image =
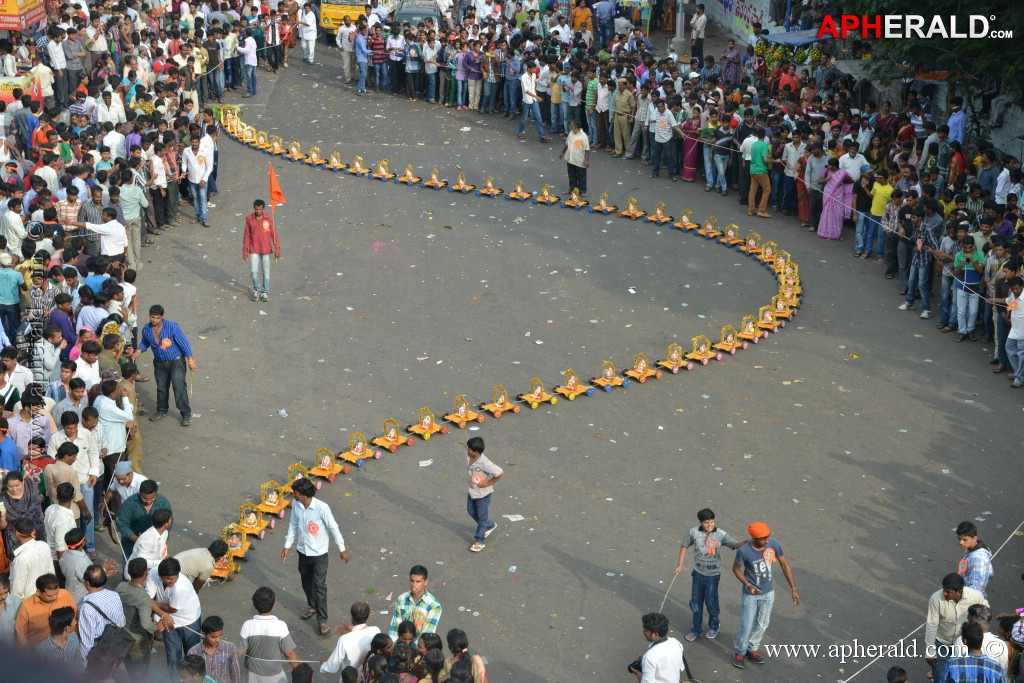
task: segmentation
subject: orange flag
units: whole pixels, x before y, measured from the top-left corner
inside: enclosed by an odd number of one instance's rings
[[[270,166],[270,200],[272,215],[273,215],[278,204],[286,204],[287,200],[284,195],[281,189],[274,170],[272,164]]]

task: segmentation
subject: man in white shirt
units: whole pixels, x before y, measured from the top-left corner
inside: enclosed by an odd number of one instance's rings
[[[538,100],[537,82],[540,70],[536,65],[526,68],[520,79],[523,99],[523,111],[517,134],[518,139],[525,139],[525,128],[528,117],[532,115],[536,124],[540,143],[544,143],[548,141],[545,135],[541,111]]]
[[[696,4],[695,12],[690,22],[691,32],[691,58],[696,58],[699,64],[704,64],[704,57],[703,46],[707,21],[704,3]]]
[[[781,205],[784,215],[796,215],[798,210],[797,190],[796,181],[798,164],[804,153],[805,149],[801,133],[798,128],[791,133],[791,140],[784,145],[782,156],[784,164],[784,185]],[[786,133],[782,132],[783,138],[787,137]]]
[[[78,456],[72,465],[78,476],[80,488],[84,502],[90,510],[94,509],[93,500],[95,483],[101,471],[99,454],[95,444],[87,430],[81,429],[79,414],[71,410],[67,410],[58,417],[62,429],[51,437],[47,452],[50,457],[56,457],[57,450],[63,443],[72,442],[79,448]],[[95,558],[95,519],[90,519],[85,529],[85,552]]]
[[[34,594],[36,590],[35,584],[38,577],[54,572],[54,568],[48,543],[35,538],[36,531],[33,520],[23,517],[15,521],[15,538],[22,544],[14,550],[14,556],[10,565],[11,593],[23,600]]]
[[[683,656],[683,644],[673,637],[668,637],[669,623],[668,618],[659,613],[649,613],[642,616],[643,635],[650,644],[640,661],[640,669],[631,665],[627,668],[642,683],[678,683],[685,668]]]
[[[169,529],[172,523],[172,515],[169,509],[158,509],[152,513],[152,526],[141,534],[137,539],[128,561],[137,558],[145,559],[150,570],[156,567],[162,559],[168,555],[167,544]],[[126,566],[125,575],[126,579],[128,578]]]
[[[316,16],[312,10],[312,4],[306,3],[300,16],[299,34],[302,44],[304,57],[303,61],[309,64],[314,64],[314,56],[317,34],[317,25]]]
[[[67,64],[62,42],[66,36],[65,32],[53,30],[50,36],[50,40],[46,47],[49,56],[51,68],[54,74],[54,86],[57,105],[62,109],[68,107],[68,93]]]
[[[366,624],[371,610],[367,602],[357,602],[352,605],[350,609],[352,624],[339,627],[343,633],[340,637],[334,650],[329,658],[323,662],[320,669],[320,673],[336,674],[349,665],[358,668],[370,650],[370,645],[373,637],[381,632],[380,628],[375,626],[371,627]]]
[[[13,198],[7,202],[6,209],[0,221],[0,234],[6,238],[8,250],[15,253],[20,253],[21,244],[27,235],[21,211],[23,204],[21,199]],[[9,258],[11,254],[4,254]]]
[[[109,149],[111,153],[111,158],[126,158],[127,154],[125,136],[116,129],[116,124],[109,121],[103,124],[105,133],[103,137],[103,146]]]
[[[996,204],[1006,205],[1006,195],[1010,192],[1011,182],[1010,177],[1011,171],[1016,170],[1019,163],[1015,156],[1007,156],[1004,160],[1004,166],[997,178],[994,196]],[[1022,199],[1018,196],[1018,200]]]
[[[124,225],[116,220],[117,213],[113,208],[107,207],[102,210],[103,223],[94,223],[75,221],[69,222],[69,224],[99,234],[101,238],[101,255],[108,256],[112,261],[123,262],[127,257],[128,238]],[[198,144],[198,140],[194,141]]]
[[[336,35],[336,44],[341,51],[342,71],[346,85],[352,82],[352,68],[354,49],[354,41],[356,33],[354,25],[352,26],[350,18],[346,15],[343,19],[343,25],[338,28]]]
[[[115,466],[113,475],[114,479],[105,495],[106,504],[112,515],[116,517],[122,503],[139,491],[141,483],[149,479],[140,473],[133,472],[129,460],[121,460]],[[117,499],[113,499],[116,493]]]
[[[213,162],[212,155],[206,154],[200,148],[201,139],[197,136],[192,136],[190,148],[185,150],[182,155],[182,173],[188,180],[196,211],[196,218],[190,222],[195,223],[200,223],[205,227],[210,228],[207,205],[207,181],[213,169]]]
[[[108,122],[112,123],[115,127],[126,122],[126,117],[124,109],[119,98],[114,98],[112,91],[108,90],[101,93],[101,101],[96,106],[96,122],[102,126]],[[107,135],[104,135],[104,145],[110,147],[112,151],[112,156],[117,156],[113,154],[114,149],[107,140]],[[121,156],[123,157],[123,148]],[[121,144],[124,144],[122,139]]]
[[[294,499],[289,526],[281,556],[282,563],[286,562],[290,548],[295,544],[299,559],[298,567],[308,607],[300,618],[306,621],[316,615],[320,634],[325,636],[329,631],[327,624],[327,593],[326,578],[328,567],[330,541],[332,537],[340,552],[340,559],[347,564],[350,558],[341,532],[328,504],[314,498],[317,488],[306,478],[298,478],[292,484]]]
[[[950,655],[951,648],[958,639],[961,625],[966,621],[969,607],[975,604],[982,604],[988,607],[988,602],[980,591],[965,586],[963,577],[956,573],[949,573],[942,579],[941,588],[930,596],[927,606],[924,639],[926,663],[931,667],[934,681],[941,681]]]
[[[145,588],[154,602],[153,609],[154,613],[160,620],[157,626],[157,632],[163,634],[166,661],[169,670],[176,671],[177,664],[183,657],[186,652],[201,641],[200,629],[201,607],[198,597],[191,583],[180,574],[180,562],[175,557],[167,557],[160,561],[159,565],[150,571]]]
[[[982,651],[986,657],[993,660],[1003,671],[1005,675],[1009,665],[1009,654],[1006,642],[989,632],[989,624],[992,620],[992,612],[989,606],[981,604],[974,604],[969,607],[967,613],[967,623],[972,623],[977,625],[983,633]],[[968,657],[968,649],[962,638],[956,638],[951,655],[953,657]]]
[[[67,548],[65,538],[67,532],[77,527],[77,522],[71,509],[75,497],[75,488],[72,484],[64,482],[58,485],[56,491],[58,503],[49,505],[44,514],[44,522],[51,559],[55,566]]]

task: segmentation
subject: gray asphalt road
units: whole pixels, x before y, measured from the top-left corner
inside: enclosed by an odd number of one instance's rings
[[[923,621],[926,599],[960,558],[952,528],[963,519],[977,519],[984,539],[997,548],[1018,524],[1016,467],[1021,398],[990,371],[980,343],[955,344],[929,322],[895,310],[899,298],[876,264],[850,259],[850,242],[823,243],[786,219],[748,219],[737,204],[692,185],[647,180],[644,167],[594,153],[590,196],[606,191],[619,204],[632,194],[646,210],[657,202],[759,231],[793,253],[808,292],[798,316],[783,332],[719,364],[478,424],[490,457],[507,469],[490,510],[500,526],[481,555],[467,553],[473,530],[465,511],[464,441],[470,434],[456,429],[353,471],[318,494],[334,508],[352,552],[351,565],[332,559],[329,581],[332,626],[344,621],[350,603],[368,598],[382,627],[413,563],[425,564],[444,610],[440,628],[465,628],[494,681],[625,680],[625,665],[644,650],[639,616],[658,607],[672,578],[680,539],[705,505],[736,536],[753,520],[768,521],[791,561],[803,601],[798,608],[781,589],[766,642],[822,645],[821,655],[780,657],[755,671],[734,671],[729,658],[738,620],[739,582],[723,577],[720,639],[687,645],[687,658],[700,681],[833,680],[851,676],[871,658],[827,658],[828,645],[893,643]],[[411,423],[422,406],[449,411],[457,394],[488,400],[495,383],[521,393],[535,375],[551,386],[569,366],[588,379],[609,358],[624,366],[637,351],[662,359],[667,344],[717,332],[768,301],[775,289],[769,273],[735,252],[665,228],[552,208],[400,187],[274,162],[288,205],[277,211],[285,258],[273,266],[272,301],[251,304],[241,250],[242,221],[254,198],[267,198],[268,157],[224,140],[213,229],[186,227],[160,239],[142,281],[142,307],[160,301],[197,347],[193,427],[145,423],[145,473],[161,481],[177,512],[172,552],[208,542],[266,482],[323,446],[342,451],[354,430],[376,436],[387,416]],[[439,168],[453,179],[460,166],[472,183],[492,174],[500,186],[565,182],[557,146],[515,141],[511,123],[381,96],[357,98],[334,77],[337,61],[329,52],[315,68],[294,64],[256,99],[244,117],[259,128],[373,163],[386,156],[395,170]],[[304,605],[294,563],[280,564],[281,525],[261,543],[234,583],[203,589],[204,615],[221,614],[234,638],[255,587],[269,584],[279,592],[279,612],[296,630],[301,659],[316,659],[334,645],[295,617]],[[997,611],[1020,604],[1021,541],[1014,538],[998,556],[989,598]],[[680,639],[690,622],[688,570],[676,583],[665,609]],[[856,680],[880,680],[889,664],[901,663],[922,679],[924,662],[885,658]],[[139,387],[151,405],[154,384]]]

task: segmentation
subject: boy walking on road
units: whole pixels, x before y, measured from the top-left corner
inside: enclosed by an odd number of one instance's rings
[[[477,524],[475,535],[475,542],[468,548],[472,552],[481,552],[485,547],[484,540],[496,529],[497,523],[489,519],[488,514],[494,484],[503,477],[504,471],[483,455],[485,446],[482,437],[472,437],[467,443],[467,470],[469,477],[467,508],[469,514]]]

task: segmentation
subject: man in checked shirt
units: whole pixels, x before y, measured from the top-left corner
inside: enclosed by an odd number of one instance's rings
[[[969,521],[964,521],[957,526],[956,531],[959,546],[964,552],[963,556],[958,565],[957,573],[963,577],[965,586],[979,591],[987,598],[987,584],[994,574],[991,558],[992,553],[985,543],[978,538],[978,531],[976,525]]]
[[[427,568],[421,565],[415,565],[410,569],[409,582],[410,590],[400,595],[395,603],[389,634],[393,641],[397,641],[399,625],[404,621],[410,621],[415,625],[417,635],[424,633],[436,633],[442,610],[441,604],[431,593],[426,590],[429,582]]]

